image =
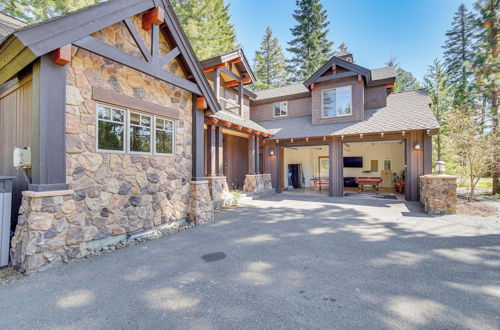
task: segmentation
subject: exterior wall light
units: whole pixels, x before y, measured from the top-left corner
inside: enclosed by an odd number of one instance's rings
[[[414,146],[415,151],[416,150],[420,150],[421,149],[421,145],[418,143],[417,142]]]
[[[445,172],[445,162],[443,161],[438,161],[437,160],[435,169],[438,174],[444,174]]]
[[[275,154],[274,150],[271,149],[269,153],[270,156],[274,156]]]

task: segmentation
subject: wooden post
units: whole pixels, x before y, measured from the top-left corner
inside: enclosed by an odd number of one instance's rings
[[[343,156],[342,143],[339,137],[335,136],[331,140],[329,146],[329,195],[336,197],[343,197]]]
[[[69,189],[66,179],[65,113],[66,107],[66,66],[62,66],[53,62],[53,55],[49,53],[40,57],[33,65],[32,100],[32,140],[31,144],[32,156],[31,183],[27,188],[32,191],[48,191]]]
[[[207,176],[216,176],[216,140],[215,142],[216,138],[215,126],[213,125],[207,125]]]
[[[223,149],[223,131],[222,127],[217,126],[215,129],[216,152],[216,163],[217,175],[220,176],[224,176]]]
[[[214,93],[216,97],[217,101],[219,101],[220,95],[220,70],[217,68],[215,68],[213,73],[214,89]]]
[[[423,151],[424,171],[423,175],[432,174],[432,136],[428,135],[425,135],[424,138]]]
[[[243,114],[243,104],[244,94],[243,83],[244,82],[240,81],[239,86],[239,115],[242,116]]]
[[[275,171],[276,179],[276,192],[281,194],[282,190],[282,171],[283,173],[282,165],[283,157],[282,153],[282,149],[279,144],[279,142],[277,142],[275,147],[276,163],[276,173]]]
[[[254,135],[250,135],[248,141],[248,174],[255,174],[255,137]]]
[[[260,174],[260,137],[258,136],[256,136],[255,141],[255,174]]]
[[[193,94],[192,99],[192,181],[200,181],[205,179],[204,172],[204,111],[197,109],[196,95]]]

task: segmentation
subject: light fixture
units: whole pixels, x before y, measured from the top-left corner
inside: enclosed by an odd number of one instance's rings
[[[421,145],[418,143],[417,142],[414,146],[415,151],[416,150],[420,150],[421,149]]]
[[[445,162],[443,161],[438,161],[437,160],[435,169],[438,174],[444,174],[445,172]]]
[[[272,148],[269,153],[270,156],[274,156],[275,154],[274,150]]]

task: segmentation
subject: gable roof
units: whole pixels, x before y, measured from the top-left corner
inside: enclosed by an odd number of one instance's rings
[[[228,62],[234,59],[241,57],[242,61],[236,64],[237,68],[243,74],[248,76],[254,84],[256,82],[256,78],[246,57],[242,49],[240,48],[235,50],[234,50],[205,59],[200,61],[201,66],[204,68],[212,67],[213,66]]]
[[[264,127],[274,135],[271,139],[282,139],[346,135],[353,134],[385,133],[416,130],[435,130],[440,127],[429,106],[431,100],[423,90],[414,91],[390,94],[387,99],[387,106],[365,110],[363,121],[328,124],[313,125],[311,116],[294,117],[276,120],[261,121],[257,123]]]
[[[168,27],[169,31],[176,43],[203,96],[207,99],[207,103],[212,111],[219,111],[220,107],[213,92],[204,75],[201,67],[178,21],[168,0],[109,0],[109,1],[96,4],[76,11],[66,15],[24,27],[10,34],[0,45],[0,85],[6,81],[37,58],[54,50],[77,41],[95,32],[135,15],[156,7],[162,7],[165,12],[165,23],[161,28]]]
[[[4,14],[0,12],[0,42],[7,36],[16,30],[21,28],[27,25],[26,23],[22,21],[8,15]]]
[[[334,64],[346,69],[357,74],[364,76],[366,81],[367,86],[374,86],[388,83],[389,82],[393,82],[395,79],[395,73],[394,68],[389,67],[372,70],[366,68],[351,62],[345,60],[338,56],[333,56],[331,60],[326,63],[321,67],[314,73],[305,81],[304,80],[304,85],[309,88],[311,85],[324,75],[327,71],[331,69]],[[332,79],[339,78],[343,76],[341,73],[337,75],[332,75]]]

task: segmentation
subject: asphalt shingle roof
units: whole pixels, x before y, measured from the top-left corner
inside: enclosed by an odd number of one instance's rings
[[[249,119],[246,119],[239,116],[231,113],[224,110],[222,110],[208,116],[219,120],[223,120],[231,123],[237,125],[251,129],[256,130],[263,133],[271,134],[271,132],[256,122]]]
[[[0,13],[0,42],[6,37],[10,34],[16,30],[21,28],[27,25],[27,24],[19,20],[7,15]]]
[[[329,124],[313,125],[311,116],[302,116],[276,120],[261,121],[257,123],[269,130],[273,136],[271,139],[284,139],[309,137],[336,136],[352,134],[361,134],[417,130],[424,129],[438,129],[439,125],[429,106],[431,99],[421,90],[392,94],[387,97],[387,106],[365,110],[364,121]]]
[[[299,94],[305,94],[309,93],[309,89],[302,83],[295,84],[281,87],[280,87],[259,91],[255,92],[256,96],[255,101],[274,98]]]
[[[375,81],[380,80],[392,78],[396,77],[396,72],[394,67],[385,67],[373,69],[371,71],[371,79]]]

